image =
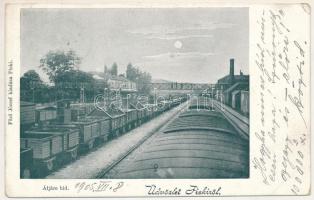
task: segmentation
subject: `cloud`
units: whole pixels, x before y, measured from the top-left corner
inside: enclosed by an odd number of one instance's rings
[[[237,24],[230,23],[226,23],[210,22],[199,22],[201,23],[196,23],[189,27],[187,27],[184,29],[189,30],[195,29],[202,30],[210,30],[223,29],[227,29],[232,28]]]
[[[149,39],[153,39],[168,40],[176,40],[180,39],[193,38],[211,38],[214,36],[210,35],[166,35],[162,36],[149,36],[145,38]]]
[[[200,22],[196,23],[181,27],[173,27],[157,25],[150,27],[146,28],[142,28],[126,31],[131,34],[140,35],[144,36],[145,39],[151,39],[172,40],[182,39],[193,38],[212,38],[213,36],[214,35],[208,33],[208,31],[212,31],[218,29],[226,29],[231,28],[235,26],[235,24],[229,23],[206,22],[205,22]]]
[[[209,56],[216,55],[213,53],[209,53],[211,52],[206,53],[198,52],[170,52],[161,54],[146,56],[142,57],[147,60],[148,59],[152,60],[155,59],[184,59],[208,57]]]

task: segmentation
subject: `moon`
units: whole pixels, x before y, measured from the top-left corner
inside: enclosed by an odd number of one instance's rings
[[[178,49],[182,48],[183,45],[181,41],[177,40],[174,44],[174,47]]]

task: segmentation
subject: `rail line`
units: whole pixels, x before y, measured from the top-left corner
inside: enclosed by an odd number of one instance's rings
[[[184,102],[179,109],[178,107],[178,112],[174,113],[170,118],[171,120],[164,124],[162,124],[151,131],[152,132],[143,138],[138,142],[124,154],[118,159],[111,164],[100,172],[94,177],[92,177],[97,179],[105,177],[108,172],[109,172],[120,163],[133,152],[138,148],[146,141],[159,131],[162,128],[166,126],[174,119],[175,116],[179,115],[179,114],[186,106],[186,105]]]
[[[183,109],[184,107],[180,107],[176,113],[169,118],[172,119],[157,128],[135,145],[122,156],[108,167],[102,170],[96,178],[133,178],[140,177],[159,178],[165,176],[169,178],[189,178],[193,177],[204,178],[215,178],[219,177],[224,178],[238,177],[239,178],[248,176],[248,170],[247,166],[248,160],[248,154],[242,154],[248,150],[248,140],[240,134],[238,127],[233,126],[234,119],[228,119],[224,112],[215,105],[216,111],[210,110],[211,114],[205,113],[207,109],[199,110],[194,108],[194,104],[188,105],[188,110]],[[171,134],[177,142],[174,143],[168,140],[163,140],[157,139],[161,136],[166,135]],[[193,135],[200,132],[202,137],[182,137],[182,135]],[[226,150],[234,147],[237,151],[232,153]],[[153,153],[146,148],[148,148],[156,149]],[[206,123],[208,119],[213,120],[213,123]],[[237,114],[234,116],[239,122],[242,118],[238,119]],[[174,149],[169,151],[169,144]],[[196,150],[191,150],[190,144]],[[142,147],[144,152],[138,152]],[[205,168],[211,169],[206,172]],[[246,125],[245,121],[240,121]],[[235,143],[235,139],[240,143]],[[224,173],[219,173],[222,169]],[[219,118],[218,122],[215,118]],[[199,150],[196,146],[200,146]],[[167,153],[163,150],[167,149]],[[221,114],[214,114],[216,112]],[[234,168],[238,170],[231,170]]]

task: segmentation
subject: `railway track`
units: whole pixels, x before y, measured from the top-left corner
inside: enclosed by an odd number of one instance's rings
[[[155,131],[148,135],[140,141],[118,159],[109,166],[101,171],[96,178],[106,178],[110,179],[119,178],[197,178],[242,178],[248,176],[248,140],[239,133],[239,129],[232,124],[232,118],[224,113],[221,109],[210,110],[210,111],[194,109],[190,105],[188,110],[181,110],[171,117],[169,121],[161,126]]]
[[[157,127],[149,134],[143,138],[138,142],[124,154],[122,156],[107,167],[105,168],[93,178],[97,178],[96,179],[107,177],[105,176],[118,165],[131,154],[137,149],[146,141],[159,131],[164,127],[166,127],[174,118],[180,114],[185,107],[186,109],[186,104],[184,103],[178,107],[178,112],[174,113],[170,118],[171,120],[168,121],[168,122]]]

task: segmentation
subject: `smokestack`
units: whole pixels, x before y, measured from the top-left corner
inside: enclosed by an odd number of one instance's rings
[[[234,81],[234,59],[232,59],[234,58],[230,59],[230,73],[229,76],[230,74],[231,83],[235,82]]]

